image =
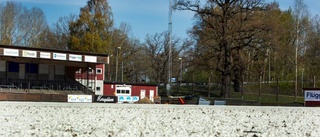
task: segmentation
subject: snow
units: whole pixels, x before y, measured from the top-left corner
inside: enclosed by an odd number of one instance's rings
[[[298,136],[318,136],[320,132],[320,108],[314,107],[272,107],[250,106],[218,106],[196,105],[174,105],[152,104],[115,104],[93,103],[64,103],[42,102],[0,102],[0,136],[71,136],[163,136],[167,137],[178,136],[195,136],[193,137],[204,136],[254,136],[271,137],[275,136],[279,137]]]

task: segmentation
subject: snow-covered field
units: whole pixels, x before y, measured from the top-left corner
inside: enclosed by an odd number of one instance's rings
[[[182,137],[192,136],[199,137],[219,136],[232,137],[246,136],[279,137],[281,136],[286,137],[290,136],[295,137],[311,136],[313,137],[320,136],[320,108],[314,107],[266,107],[232,106],[222,106],[170,105],[150,104],[146,105],[136,104],[128,104],[72,103],[24,102],[0,102],[0,136],[6,136],[10,137],[15,136],[58,136],[120,136],[131,137],[135,136],[152,137],[164,136],[169,137],[177,136]]]

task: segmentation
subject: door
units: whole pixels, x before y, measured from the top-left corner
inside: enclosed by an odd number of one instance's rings
[[[54,71],[54,67],[55,66],[51,65],[49,67],[49,80],[54,80],[55,70]]]
[[[146,98],[145,97],[146,95],[146,91],[145,90],[141,90],[140,93],[140,99]]]
[[[149,93],[150,97],[150,99],[153,103],[154,101],[154,90],[150,90],[150,95]]]
[[[25,68],[25,64],[19,64],[19,79],[25,79],[25,70],[26,72]]]

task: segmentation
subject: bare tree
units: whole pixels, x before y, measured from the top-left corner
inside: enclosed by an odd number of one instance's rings
[[[304,44],[302,43],[304,42],[303,39],[300,39],[305,35],[306,29],[306,24],[308,21],[308,14],[309,14],[306,6],[303,0],[295,0],[294,3],[294,11],[293,15],[295,20],[295,23],[294,23],[296,27],[295,26],[296,35],[294,44],[295,46],[295,88],[294,92],[295,96],[294,101],[297,102],[297,98],[298,82],[298,57],[299,51],[302,51],[300,55],[302,55],[301,56],[305,54],[304,52],[306,48]]]
[[[45,15],[41,9],[37,8],[33,8],[30,10],[29,10],[25,8],[23,10],[23,15],[22,13],[20,17],[19,15],[18,30],[19,34],[18,34],[20,39],[16,42],[19,43],[21,45],[32,47],[40,47],[40,42],[39,38],[42,32],[46,29],[47,29],[47,24]]]
[[[68,16],[60,17],[58,20],[49,31],[45,31],[47,32],[46,38],[48,44],[44,44],[46,45],[48,45],[44,47],[49,48],[53,48],[58,49],[69,50],[68,45],[68,41],[70,40],[70,36],[69,27],[70,23],[75,21],[77,19],[77,15],[73,14],[71,14]]]
[[[189,0],[175,0],[175,9],[180,10],[188,10],[193,11],[197,14],[198,24],[196,27],[196,35],[198,35],[201,43],[197,43],[208,47],[206,51],[214,52],[210,55],[215,59],[217,64],[215,70],[221,74],[222,88],[219,96],[229,98],[229,87],[233,75],[240,75],[243,73],[235,73],[235,71],[242,71],[242,69],[235,69],[237,64],[234,59],[240,59],[238,55],[242,51],[247,48],[252,49],[258,49],[263,47],[264,40],[260,37],[270,29],[264,24],[264,10],[266,10],[266,5],[260,0],[211,0],[202,6],[199,1],[194,2]]]
[[[146,56],[146,63],[148,63],[148,67],[150,68],[149,75],[151,80],[157,83],[166,83],[168,79],[167,71],[167,66],[169,58],[168,59],[169,48],[168,50],[169,39],[169,35],[166,31],[162,33],[153,35],[147,35],[144,46],[144,48]],[[172,59],[177,62],[179,57],[181,57],[183,52],[188,50],[188,49],[192,44],[192,42],[188,40],[182,40],[178,38],[173,37],[172,42]],[[173,70],[178,69],[178,64],[177,66],[173,66]],[[175,72],[179,72],[177,71],[172,71]]]
[[[17,38],[15,37],[17,32],[17,25],[19,22],[19,17],[22,13],[22,10],[23,8],[21,4],[13,3],[15,2],[9,2],[9,1],[4,4],[6,5],[0,4],[0,42],[3,44],[10,44],[10,45],[18,43],[16,41]]]
[[[41,9],[37,8],[28,9],[19,3],[7,1],[4,5],[0,5],[0,39],[2,44],[18,45],[25,46],[36,47],[40,47],[40,35],[48,28],[45,15]]]

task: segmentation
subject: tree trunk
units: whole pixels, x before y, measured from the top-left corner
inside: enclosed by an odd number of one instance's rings
[[[220,96],[218,97],[224,97],[225,93],[225,88],[224,83],[225,79],[224,81],[225,77],[226,76],[222,76],[221,79],[221,83],[220,92]]]
[[[234,86],[233,84],[234,92],[241,92],[241,87],[242,89],[241,85],[243,81],[242,80],[242,73],[240,72],[236,72],[234,76],[233,82]]]
[[[220,97],[227,98],[229,98],[229,87],[230,79],[230,75],[223,75],[222,77],[222,81],[221,84],[222,82],[220,93]]]

